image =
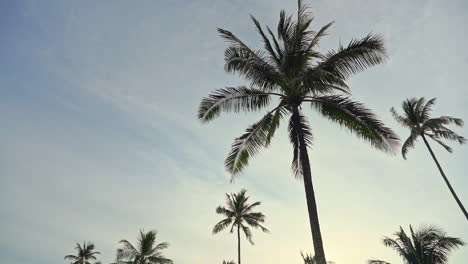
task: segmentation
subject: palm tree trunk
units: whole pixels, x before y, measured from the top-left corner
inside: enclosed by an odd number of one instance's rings
[[[238,245],[238,264],[241,264],[240,249],[240,226],[238,223],[237,229]]]
[[[326,264],[326,260],[323,245],[319,222],[314,190],[312,182],[311,171],[307,148],[305,142],[303,135],[300,135],[299,137],[301,161],[303,170],[303,178],[308,210],[310,225],[312,233],[312,237],[314,249],[314,253],[318,264]]]
[[[448,179],[444,173],[437,159],[424,135],[422,135],[424,142],[437,166],[444,180],[453,196],[456,201],[458,205],[462,211],[467,220],[468,220],[468,214],[466,210],[456,194],[450,183]]]

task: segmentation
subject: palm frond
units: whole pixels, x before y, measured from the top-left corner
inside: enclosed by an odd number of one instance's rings
[[[266,146],[269,140],[270,130],[273,124],[273,117],[272,113],[278,109],[276,108],[269,112],[259,121],[250,126],[243,135],[235,139],[231,147],[231,151],[225,161],[225,167],[227,171],[231,173],[233,176],[241,172],[243,168],[247,165],[250,158],[251,157],[258,153],[258,152],[262,147]]]
[[[455,124],[457,126],[462,127],[464,123],[462,119],[448,116],[440,116],[442,117],[435,118],[431,118],[424,122],[423,126],[421,126],[425,129],[437,129],[444,126],[445,125]]]
[[[217,29],[220,35],[232,44],[225,50],[225,70],[228,72],[236,72],[247,79],[251,81],[251,85],[264,89],[269,90],[273,89],[277,83],[279,77],[277,72],[273,66],[269,62],[268,58],[264,56],[264,53],[260,51],[253,51],[231,32],[220,28]]]
[[[271,44],[270,40],[268,38],[265,34],[263,30],[259,21],[252,15],[251,14],[251,18],[255,25],[259,34],[260,34],[264,43],[264,45],[265,49],[269,52],[271,60],[278,66],[282,65],[281,64],[281,61],[278,54],[276,52]]]
[[[293,37],[293,31],[292,27],[293,25],[292,20],[292,16],[287,16],[285,11],[281,9],[280,14],[280,16],[277,29],[278,33],[278,37],[280,41],[281,39],[285,45],[284,49],[288,49],[287,45]]]
[[[382,63],[386,57],[386,53],[383,41],[379,35],[370,34],[363,38],[351,40],[347,47],[340,46],[338,50],[329,52],[325,57],[323,61],[319,63],[316,67],[332,73],[345,79],[352,74],[362,71],[372,66]]]
[[[422,109],[421,114],[423,120],[428,120],[430,117],[430,111],[432,110],[432,106],[435,104],[436,100],[436,98],[433,98],[428,101],[427,102]]]
[[[210,121],[219,116],[221,112],[228,112],[232,111],[236,112],[245,111],[257,111],[265,107],[270,101],[270,94],[257,89],[241,86],[239,87],[228,87],[223,89],[219,89],[215,91],[207,97],[203,98],[199,106],[198,117],[201,121],[206,122]]]
[[[393,106],[390,110],[391,113],[394,118],[399,124],[408,128],[412,128],[413,126],[413,125],[410,120],[409,120],[405,117],[404,117],[398,113],[394,107]]]
[[[402,147],[402,155],[405,160],[406,158],[406,156],[409,150],[414,147],[414,145],[416,142],[417,138],[419,135],[417,134],[412,131],[412,132],[410,135],[403,144]]]
[[[261,205],[261,203],[262,202],[258,201],[256,202],[255,202],[247,206],[246,206],[242,209],[242,213],[248,213],[255,207]]]
[[[260,219],[252,217],[247,217],[249,216],[245,217],[244,218],[245,222],[251,226],[255,228],[263,230],[261,231],[267,233],[270,231],[260,223],[264,222],[264,216]]]
[[[213,228],[212,233],[215,234],[216,234],[225,229],[232,223],[232,218],[226,218],[217,223]]]
[[[64,258],[64,260],[68,260],[66,259],[72,260],[76,260],[79,258],[77,256],[73,255],[66,255]]]
[[[395,148],[398,144],[399,140],[398,136],[391,129],[387,127],[368,109],[364,107],[361,103],[353,101],[346,97],[340,96],[318,96],[310,98],[311,105],[317,109],[323,116],[345,127],[378,149],[388,152],[394,153]]]
[[[286,110],[281,104],[274,112],[269,130],[266,138],[265,147],[268,147],[270,144],[272,139],[275,134],[276,130],[278,129],[280,125],[280,121],[281,121],[284,114],[285,114]]]
[[[431,129],[430,131],[434,134],[432,135],[438,138],[441,138],[452,141],[456,141],[460,144],[462,144],[466,143],[466,139],[462,136],[459,135],[453,131],[445,127],[442,126],[436,129]]]
[[[453,149],[451,147],[446,144],[436,136],[434,135],[428,135],[429,137],[439,144],[447,151],[450,153],[454,152],[453,151]]]
[[[323,94],[332,93],[336,91],[342,92],[350,95],[350,90],[348,86],[343,79],[339,76],[325,70],[321,68],[308,68],[304,73],[302,82],[307,93],[312,95],[319,94]]]
[[[152,264],[173,264],[174,262],[170,259],[160,256],[151,256],[146,259]]]
[[[227,217],[232,217],[235,213],[232,211],[222,206],[218,206],[216,209],[216,213],[219,214],[225,215]]]
[[[282,62],[284,54],[284,52],[280,46],[280,45],[276,37],[270,28],[267,25],[267,30],[270,35],[271,38],[274,44],[275,50],[280,63]]]
[[[390,263],[385,261],[374,259],[372,259],[368,261],[368,264],[390,264]]]
[[[334,24],[334,21],[332,21],[321,28],[314,36],[312,40],[311,40],[307,49],[308,51],[312,49],[317,46],[318,46],[320,39],[328,34],[327,30]]]
[[[302,149],[301,151],[302,146],[301,142],[303,142],[305,148],[312,144],[313,138],[312,132],[307,120],[303,114],[297,109],[293,111],[293,112],[289,122],[288,128],[290,141],[293,146],[293,155],[292,168],[295,175],[298,178],[303,176],[303,167],[302,165],[303,161]]]
[[[252,234],[249,227],[244,225],[240,225],[241,228],[248,241],[253,245],[254,245],[253,238]]]

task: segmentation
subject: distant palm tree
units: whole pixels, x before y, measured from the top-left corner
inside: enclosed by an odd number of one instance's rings
[[[444,125],[454,124],[457,126],[463,126],[463,121],[462,119],[449,116],[442,116],[435,118],[430,118],[430,111],[436,100],[436,97],[426,102],[424,97],[418,99],[414,98],[406,99],[402,104],[404,115],[398,114],[396,110],[392,107],[391,112],[396,120],[402,125],[410,129],[411,130],[411,134],[402,146],[402,155],[406,160],[406,155],[409,149],[413,148],[418,137],[421,136],[424,142],[437,166],[443,178],[449,189],[466,218],[468,221],[468,213],[449,182],[427,140],[426,136],[430,138],[445,148],[448,152],[452,153],[452,148],[448,146],[442,141],[443,139],[457,142],[460,144],[464,144],[467,140],[446,127]]]
[[[465,244],[461,239],[447,236],[444,232],[434,226],[424,227],[421,228],[415,232],[410,225],[411,237],[406,234],[404,230],[400,227],[400,231],[395,233],[395,239],[386,237],[382,240],[385,246],[393,248],[403,259],[405,264],[444,264],[448,263],[448,255],[455,249]],[[389,264],[388,262],[377,260],[370,260],[368,264]]]
[[[83,242],[83,246],[78,243],[77,243],[75,248],[77,252],[77,255],[66,255],[63,260],[70,260],[72,264],[91,264],[90,260],[91,261],[95,261],[97,259],[95,255],[100,254],[100,252],[94,251],[95,247],[95,245],[91,242]],[[95,262],[95,264],[101,263],[99,262]]]
[[[253,245],[252,235],[249,226],[260,229],[264,232],[270,232],[263,225],[265,218],[264,214],[260,212],[252,212],[253,209],[262,203],[258,201],[251,204],[248,203],[249,197],[245,195],[247,190],[243,189],[238,194],[226,194],[226,207],[222,206],[218,206],[215,213],[225,216],[226,218],[217,223],[212,230],[213,234],[216,234],[230,226],[230,232],[232,233],[235,227],[237,229],[238,249],[238,264],[241,264],[240,245],[240,233],[241,229],[244,234],[250,243]]]
[[[303,259],[304,263],[305,264],[318,264],[319,262],[318,258],[317,257],[312,255],[313,254],[305,254],[302,252],[301,251],[301,255]],[[334,262],[329,261],[326,263],[330,264],[334,264]]]
[[[223,264],[237,264],[232,260],[228,261],[224,260],[223,259]]]
[[[150,231],[146,233],[141,229],[138,239],[137,237],[137,242],[136,246],[132,245],[129,241],[125,240],[118,241],[123,244],[121,248],[117,249],[117,263],[120,264],[171,264],[174,262],[169,259],[164,257],[160,251],[167,248],[170,245],[166,242],[156,244],[156,239],[157,231]]]
[[[229,87],[215,91],[201,101],[197,117],[203,122],[208,122],[216,118],[223,112],[250,112],[264,110],[272,101],[272,97],[277,99],[277,106],[267,111],[266,115],[249,127],[243,135],[236,138],[225,162],[225,167],[233,176],[241,172],[251,158],[263,148],[268,146],[283,118],[290,116],[288,127],[289,137],[293,147],[293,157],[292,168],[298,178],[303,178],[315,254],[322,264],[326,262],[319,222],[314,189],[312,183],[308,149],[312,142],[313,134],[302,108],[308,105],[326,118],[347,128],[374,146],[385,151],[392,152],[398,138],[394,132],[388,128],[360,103],[349,99],[350,89],[346,83],[348,77],[369,67],[383,62],[386,56],[383,42],[380,36],[371,34],[361,39],[354,39],[345,47],[339,46],[338,50],[322,53],[318,51],[318,43],[332,24],[331,22],[315,32],[309,28],[313,19],[306,6],[299,0],[298,5],[297,22],[282,10],[280,14],[277,37],[268,26],[269,40],[258,20],[252,16],[253,21],[264,43],[265,51],[254,51],[231,32],[223,29],[217,29],[221,36],[228,41],[229,45],[225,52],[225,71],[236,73],[250,81],[250,86]]]

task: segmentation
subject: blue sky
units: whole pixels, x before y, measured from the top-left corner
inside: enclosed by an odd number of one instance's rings
[[[118,239],[135,239],[140,228],[159,230],[158,238],[171,244],[165,254],[179,263],[216,263],[236,257],[235,237],[229,234],[211,235],[211,228],[219,219],[213,209],[224,201],[224,193],[246,188],[255,200],[261,200],[271,234],[254,233],[255,247],[243,242],[244,262],[301,263],[299,251],[311,252],[312,247],[302,183],[294,179],[290,170],[291,150],[283,127],[271,147],[255,158],[243,175],[231,184],[222,164],[232,140],[261,115],[226,115],[209,125],[201,125],[196,119],[196,110],[200,99],[214,89],[246,83],[223,72],[223,52],[226,44],[216,34],[216,27],[228,28],[254,47],[259,47],[260,41],[248,16],[253,13],[264,23],[274,26],[281,8],[295,13],[295,1],[263,0],[135,1],[115,0],[45,1],[0,1],[0,117],[2,121],[0,138],[0,262],[16,264],[37,263],[65,263],[62,256],[72,253],[76,242],[91,239],[102,253],[103,264],[114,260]],[[407,162],[398,156],[392,157],[373,149],[349,133],[309,112],[315,138],[311,153],[311,162],[327,258],[338,263],[363,263],[370,258],[379,258],[395,263],[403,263],[393,251],[382,246],[381,238],[397,230],[399,226],[433,224],[468,242],[468,226],[421,142],[410,153]],[[410,96],[438,97],[434,115],[451,114],[468,120],[468,61],[467,2],[462,0],[440,1],[348,1],[309,1],[316,18],[315,28],[334,20],[330,35],[321,42],[322,50],[336,49],[339,44],[372,32],[381,34],[385,39],[389,55],[387,63],[355,76],[349,82],[355,99],[364,102],[404,138],[409,134],[393,121],[388,110]],[[466,175],[467,146],[456,147],[451,155],[434,146],[440,160],[462,201],[468,203],[468,179]],[[454,252],[450,264],[463,264],[468,257],[468,247]],[[467,137],[466,128],[456,130]]]

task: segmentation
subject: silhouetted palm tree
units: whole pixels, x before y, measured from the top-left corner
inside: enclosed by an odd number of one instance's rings
[[[465,143],[466,139],[444,126],[446,125],[453,124],[457,126],[463,126],[463,121],[462,119],[449,116],[442,116],[435,118],[431,118],[430,113],[431,109],[436,100],[436,97],[426,102],[423,97],[418,99],[414,98],[407,99],[401,104],[404,112],[403,116],[397,113],[393,107],[391,108],[391,112],[396,120],[403,126],[407,127],[411,130],[411,134],[402,146],[402,155],[406,160],[406,155],[409,149],[413,148],[418,137],[421,136],[424,142],[437,166],[443,178],[449,189],[466,218],[468,221],[468,214],[462,203],[459,199],[442,169],[438,161],[427,140],[426,136],[430,138],[445,148],[448,152],[452,153],[452,148],[445,144],[443,140],[455,141],[461,144]]]
[[[83,246],[78,243],[77,243],[75,248],[77,252],[77,255],[66,255],[63,260],[70,260],[72,264],[91,264],[90,260],[91,261],[95,261],[97,259],[95,255],[100,254],[100,252],[94,251],[95,247],[95,245],[91,242],[83,242]],[[101,263],[98,261],[94,263],[96,264]]]
[[[226,194],[226,207],[222,206],[218,206],[216,209],[216,213],[225,216],[226,218],[217,223],[212,230],[213,234],[216,234],[230,226],[230,232],[232,233],[235,227],[237,229],[238,249],[238,264],[241,264],[240,249],[240,233],[241,229],[250,243],[253,245],[252,235],[249,226],[260,229],[264,232],[268,232],[268,229],[263,226],[265,219],[264,213],[251,211],[262,203],[258,201],[251,204],[247,203],[249,198],[246,194],[246,190],[242,189],[238,194]]]
[[[326,25],[317,31],[308,29],[313,19],[306,6],[299,0],[298,7],[297,21],[293,21],[292,16],[287,16],[283,10],[280,14],[277,37],[267,26],[270,41],[257,19],[251,17],[264,43],[265,51],[254,51],[232,33],[223,29],[217,29],[221,36],[230,43],[225,52],[225,71],[237,73],[250,81],[250,86],[229,87],[217,90],[202,100],[199,108],[198,117],[202,122],[208,122],[219,116],[223,112],[250,112],[264,110],[276,97],[278,104],[272,109],[268,110],[265,116],[249,127],[243,135],[236,138],[225,162],[225,167],[233,176],[239,173],[248,163],[250,158],[259,152],[261,148],[268,146],[283,118],[290,116],[288,127],[289,137],[293,147],[293,158],[292,167],[297,177],[303,177],[315,255],[322,263],[326,263],[319,222],[308,154],[308,148],[312,142],[312,131],[302,110],[303,105],[309,106],[326,118],[347,128],[377,148],[391,152],[398,140],[397,136],[360,103],[349,99],[350,90],[345,81],[348,77],[369,67],[383,62],[385,58],[385,51],[382,39],[377,35],[370,34],[363,38],[353,40],[345,47],[340,45],[337,51],[331,51],[327,53],[320,53],[317,49],[320,40],[327,32],[332,23]]]
[[[171,264],[174,262],[170,259],[166,258],[162,255],[161,250],[165,249],[170,245],[166,242],[156,244],[156,239],[157,231],[150,231],[146,233],[141,229],[138,239],[137,237],[137,242],[136,246],[132,245],[129,241],[125,240],[118,241],[123,244],[121,248],[117,249],[117,263],[120,264]]]
[[[303,259],[304,263],[305,264],[318,264],[319,262],[318,258],[314,256],[311,254],[305,254],[302,252],[301,251],[301,255]],[[334,264],[334,262],[329,261],[326,263],[330,264]]]
[[[410,227],[411,237],[406,234],[404,230],[400,227],[400,231],[396,232],[394,239],[386,237],[382,240],[385,246],[393,248],[403,259],[405,264],[443,264],[448,263],[448,255],[455,249],[465,244],[461,239],[447,236],[446,234],[439,229],[433,226],[423,227],[414,232],[411,226]],[[389,264],[388,262],[377,260],[370,260],[368,264]]]

